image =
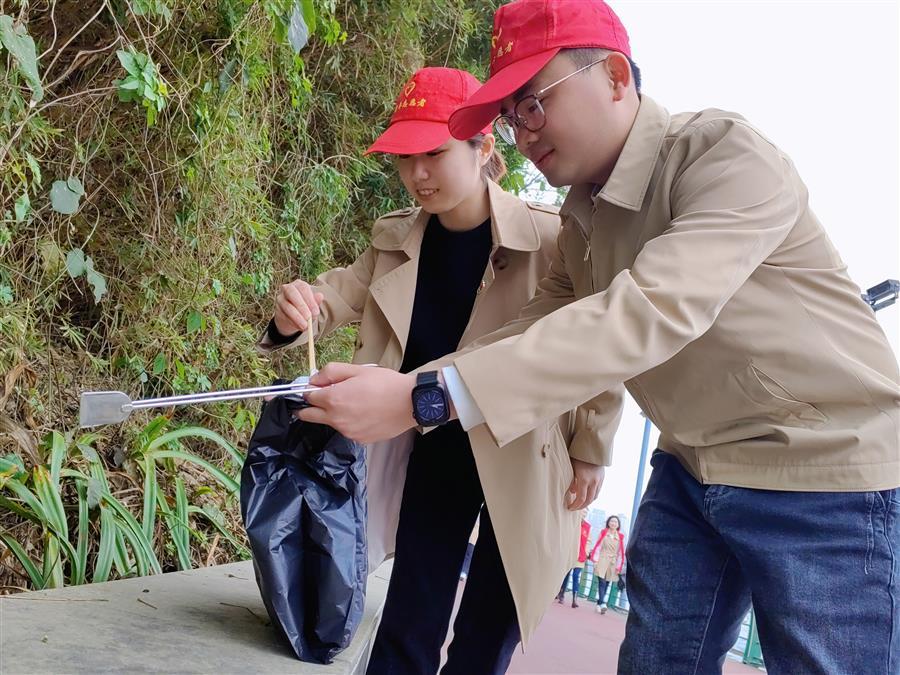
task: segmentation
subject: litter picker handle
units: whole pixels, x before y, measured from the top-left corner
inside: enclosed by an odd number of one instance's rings
[[[320,388],[303,383],[291,383],[281,385],[222,391],[147,399],[133,401],[130,405],[132,409],[140,409],[171,406],[176,405],[194,404],[265,397],[271,395],[275,396],[295,394],[300,394],[318,389]]]

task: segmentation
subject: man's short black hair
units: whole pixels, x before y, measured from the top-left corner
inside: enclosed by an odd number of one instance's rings
[[[600,58],[604,50],[597,48],[574,48],[563,50],[566,55],[573,63],[578,68],[586,67]],[[640,94],[641,88],[641,74],[640,69],[634,61],[629,56],[625,55],[629,62],[637,93]]]

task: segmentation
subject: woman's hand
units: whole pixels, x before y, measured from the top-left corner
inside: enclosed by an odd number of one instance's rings
[[[572,482],[566,494],[567,509],[571,511],[577,511],[590,505],[597,497],[605,475],[605,467],[570,457],[574,475]]]
[[[322,293],[313,291],[312,287],[304,281],[296,280],[290,283],[281,286],[276,296],[274,319],[275,326],[281,335],[289,336],[307,329],[310,320],[318,317],[321,303],[325,297]]]

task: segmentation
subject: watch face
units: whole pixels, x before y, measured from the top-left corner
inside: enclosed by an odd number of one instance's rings
[[[416,412],[420,420],[427,421],[436,421],[441,420],[445,413],[446,406],[441,392],[433,389],[420,392],[416,399]]]

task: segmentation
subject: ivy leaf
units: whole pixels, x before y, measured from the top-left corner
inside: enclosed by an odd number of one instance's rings
[[[9,285],[5,284],[0,284],[0,305],[6,306],[12,304],[14,299],[14,295],[12,289]]]
[[[83,274],[86,269],[85,258],[83,250],[78,248],[69,251],[66,257],[66,267],[69,274],[73,279],[77,278]]]
[[[25,192],[16,200],[14,206],[16,222],[20,223],[24,222],[31,210],[31,206],[30,199],[27,192]]]
[[[295,4],[290,19],[287,37],[295,53],[299,53],[307,44],[309,39],[310,31],[304,18],[304,14],[299,4]]]
[[[84,196],[85,192],[83,185],[78,177],[72,176],[67,179],[66,184],[69,189],[74,193],[80,196]]]
[[[28,34],[24,26],[14,27],[12,17],[5,15],[0,15],[0,42],[10,53],[14,57],[19,71],[28,83],[32,91],[32,102],[39,102],[43,97],[43,90],[37,68],[37,58],[34,41]]]
[[[80,198],[84,193],[83,188],[77,178],[72,177],[67,181],[58,180],[53,183],[50,195],[52,208],[59,213],[70,215],[75,213],[78,209]],[[72,183],[81,189],[78,192],[74,191],[69,182],[74,179],[75,183]]]
[[[100,273],[93,269],[92,261],[89,257],[87,260],[91,263],[87,270],[86,278],[93,290],[95,303],[99,303],[107,291],[107,287],[105,279]]]
[[[167,363],[166,357],[163,353],[159,353],[153,361],[152,370],[153,375],[159,375],[165,371]]]
[[[186,323],[188,334],[200,331],[202,326],[202,316],[197,310],[191,310],[187,315]]]

